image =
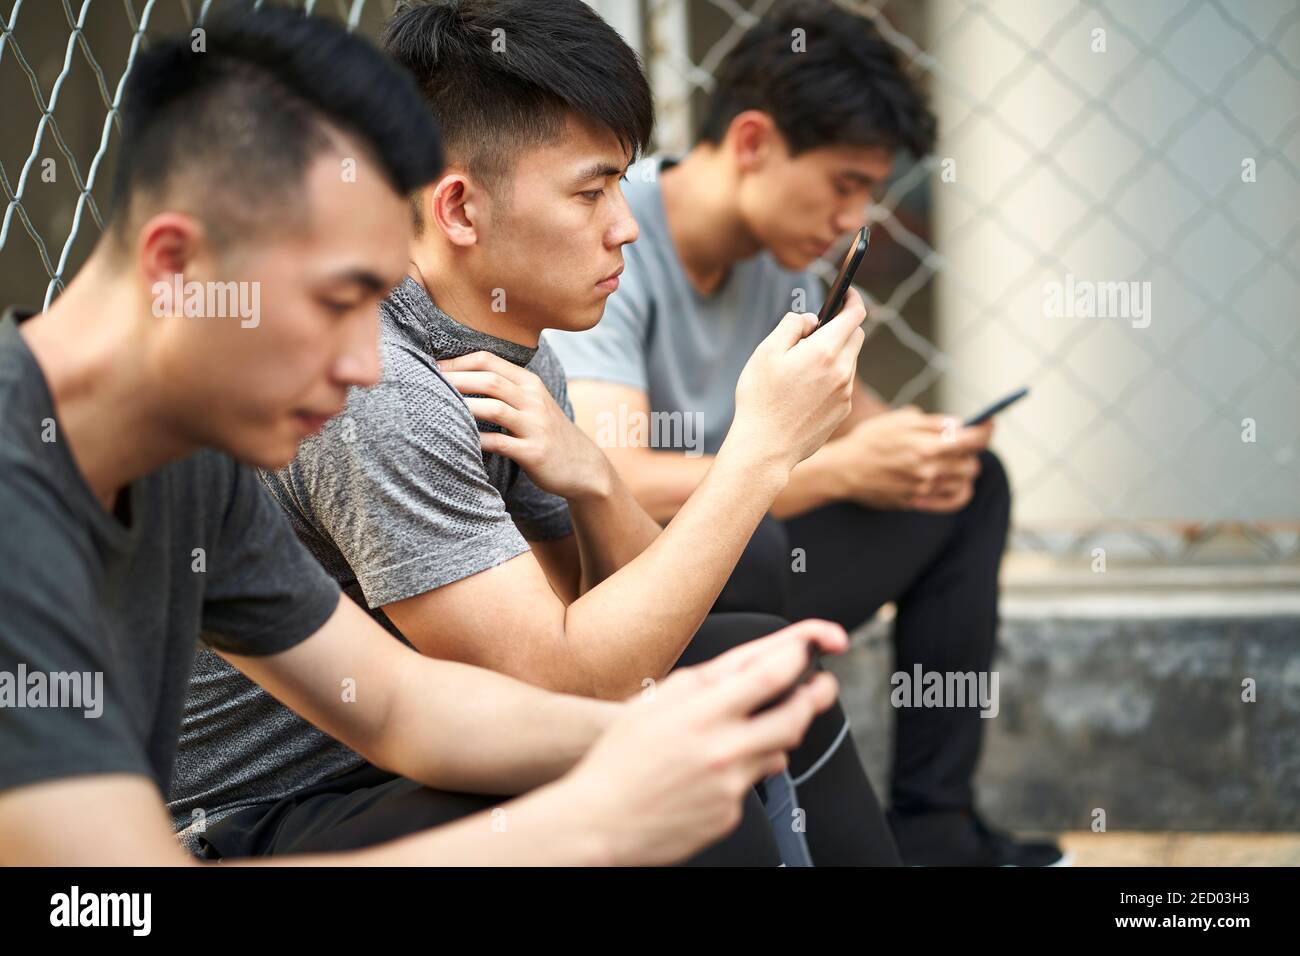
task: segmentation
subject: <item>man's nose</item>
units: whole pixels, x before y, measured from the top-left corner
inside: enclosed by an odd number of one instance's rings
[[[869,205],[856,205],[840,211],[835,220],[835,228],[838,234],[856,233],[866,223]]]
[[[368,387],[378,383],[381,373],[381,364],[379,350],[379,330],[378,307],[369,311],[366,318],[346,324],[351,326],[342,351],[335,364],[334,378],[337,383],[347,386]]]
[[[620,190],[616,218],[608,233],[610,247],[616,248],[636,241],[639,236],[639,226]]]

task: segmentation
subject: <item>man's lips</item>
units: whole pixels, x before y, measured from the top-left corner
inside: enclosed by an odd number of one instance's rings
[[[598,288],[612,292],[618,288],[619,282],[619,277],[624,270],[624,266],[620,266],[617,270],[596,284]]]
[[[338,409],[325,413],[302,410],[295,412],[294,416],[302,426],[312,433],[318,432],[324,428],[328,421],[342,412],[344,408],[340,407]]]

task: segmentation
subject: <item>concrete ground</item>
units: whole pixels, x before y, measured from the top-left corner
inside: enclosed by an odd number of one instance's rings
[[[1172,866],[1226,867],[1245,866],[1300,866],[1300,833],[1168,833],[1075,831],[1061,835],[1062,847],[1072,854],[1074,866]]]

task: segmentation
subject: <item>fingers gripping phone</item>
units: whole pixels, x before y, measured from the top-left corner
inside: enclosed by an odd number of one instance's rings
[[[844,298],[851,286],[854,276],[864,257],[869,244],[869,228],[864,226],[859,231],[848,249],[840,270],[818,315],[818,327],[823,325],[841,310]]]
[[[798,688],[810,681],[820,671],[819,662],[823,652],[815,643],[810,642],[807,647],[807,662],[803,670],[793,683],[753,712],[752,716],[756,716],[782,704],[790,698]]]

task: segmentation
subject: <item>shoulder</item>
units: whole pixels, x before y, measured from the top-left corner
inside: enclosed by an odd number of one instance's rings
[[[16,460],[34,462],[40,457],[37,451],[42,442],[51,441],[49,430],[54,424],[46,390],[38,368],[29,353],[25,352],[16,330],[7,330],[0,345],[0,446],[7,463]]]
[[[477,436],[477,429],[463,397],[445,378],[434,360],[400,339],[385,336],[381,341],[382,379],[370,388],[351,388],[343,412],[328,422],[320,434],[307,438],[300,449],[299,456],[313,456],[357,445],[382,445],[423,433],[464,434]]]
[[[16,454],[9,446],[0,450],[0,521],[6,530],[0,537],[0,587],[0,605],[14,613],[18,604],[51,599],[51,588],[58,588],[60,602],[85,599],[93,592],[88,585],[98,577],[98,551],[92,527],[81,518],[62,490],[62,486],[33,454]]]

